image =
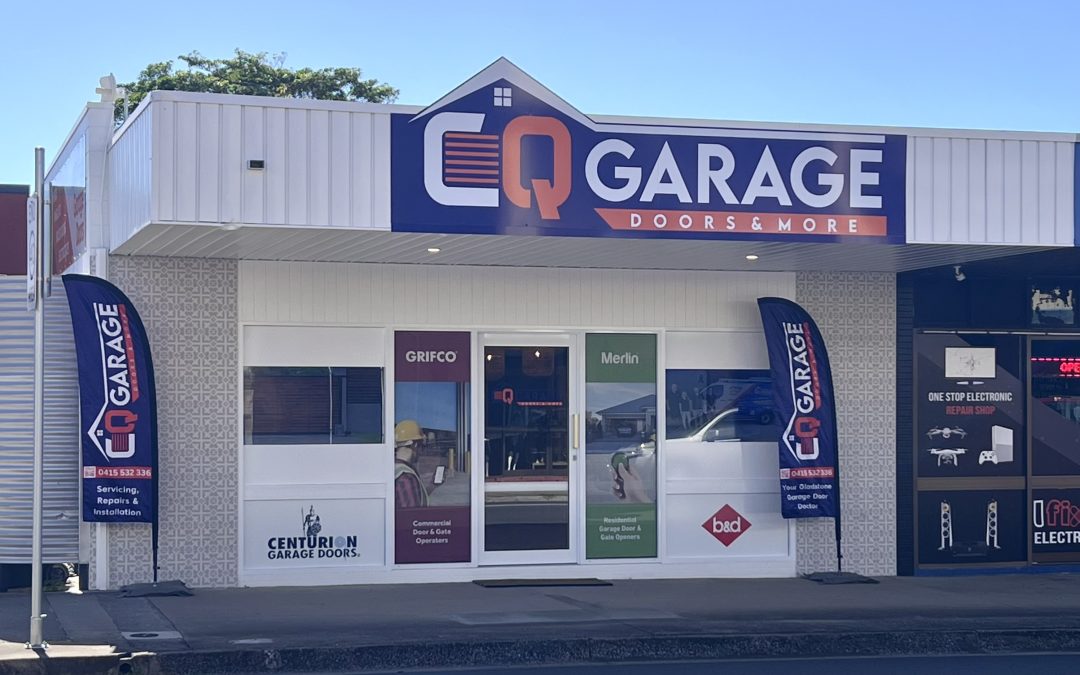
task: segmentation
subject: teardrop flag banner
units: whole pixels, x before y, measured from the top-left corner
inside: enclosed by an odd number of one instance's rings
[[[778,414],[783,432],[779,439],[781,498],[782,515],[786,518],[839,517],[837,443],[835,404],[830,363],[820,331],[808,313],[798,304],[782,298],[759,298],[758,303],[764,328]]]
[[[78,364],[80,403],[80,441],[82,461],[82,520],[88,522],[151,523],[154,554],[154,577],[157,572],[158,466],[157,409],[153,366],[148,338],[140,316],[125,294],[108,281],[92,276],[68,274],[63,279],[71,316]]]

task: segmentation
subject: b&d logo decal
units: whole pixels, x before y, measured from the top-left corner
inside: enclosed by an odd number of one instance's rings
[[[730,546],[744,533],[751,527],[751,523],[729,505],[725,505],[702,524],[702,527],[726,547]]]
[[[432,107],[416,115],[392,115],[392,227],[394,231],[579,236],[631,236],[721,238],[871,238],[900,242],[904,238],[905,137],[875,134],[733,129],[598,122],[574,109],[505,60],[500,60]]]
[[[311,505],[307,511],[301,513],[301,528],[302,536],[292,536],[272,537],[267,540],[267,558],[273,560],[283,560],[353,558],[359,557],[358,546],[358,535],[323,535],[322,519]]]

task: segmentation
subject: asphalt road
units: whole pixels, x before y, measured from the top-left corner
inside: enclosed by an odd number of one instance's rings
[[[1041,675],[1074,675],[1080,671],[1080,654],[922,656],[791,660],[766,660],[609,664],[433,671],[411,671],[434,675],[639,675],[872,675],[1015,675],[1032,672]]]

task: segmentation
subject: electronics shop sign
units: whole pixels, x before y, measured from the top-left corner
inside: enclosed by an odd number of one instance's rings
[[[906,142],[904,136],[705,128],[599,123],[576,111],[505,61],[498,61],[436,106],[415,115],[392,115],[392,227],[394,231],[492,234],[839,241],[853,239],[903,243]]]
[[[1032,491],[1032,549],[1036,560],[1045,562],[1058,561],[1080,561],[1080,489],[1036,489]]]

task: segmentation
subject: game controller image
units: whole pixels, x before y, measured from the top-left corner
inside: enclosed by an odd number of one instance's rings
[[[987,462],[998,464],[998,457],[994,450],[985,450],[980,452],[978,463],[981,465]]]

